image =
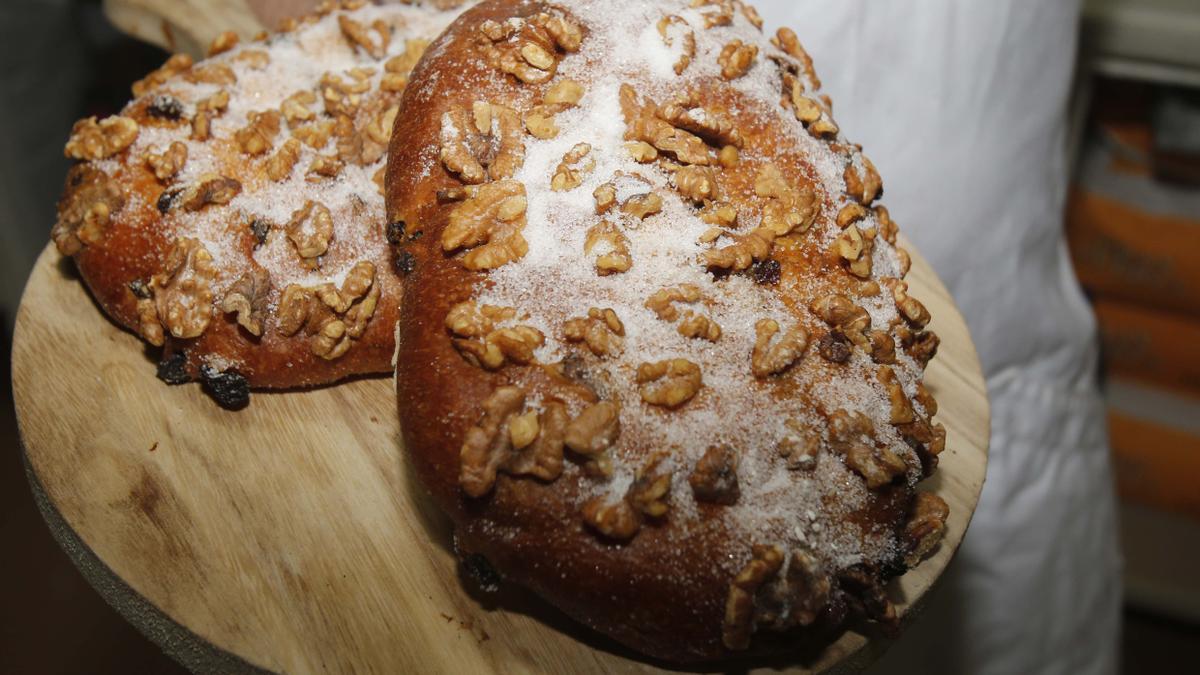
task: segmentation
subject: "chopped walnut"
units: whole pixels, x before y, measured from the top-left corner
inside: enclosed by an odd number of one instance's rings
[[[320,150],[326,146],[333,135],[336,123],[332,120],[325,120],[297,127],[292,130],[292,136],[315,150]]]
[[[851,273],[862,279],[869,279],[871,275],[875,232],[872,228],[864,232],[856,225],[850,224],[835,241],[835,249],[839,257],[846,263]]]
[[[716,172],[712,167],[684,166],[676,170],[674,177],[676,186],[683,195],[698,204],[717,199],[719,195]]]
[[[681,50],[680,57],[673,66],[674,72],[680,76],[690,65],[696,54],[696,38],[694,32],[683,18],[675,15],[663,16],[657,24],[657,29],[667,48],[674,48],[677,40],[681,40]]]
[[[895,351],[896,347],[895,342],[891,335],[883,331],[876,330],[869,333],[869,340],[872,359],[879,364],[890,364],[895,363],[896,359]]]
[[[777,576],[782,568],[785,554],[778,547],[757,545],[752,550],[753,557],[732,581],[727,598],[722,626],[722,642],[729,650],[742,651],[748,648],[753,634],[756,628],[755,613],[755,599],[760,589]]]
[[[632,506],[643,515],[653,518],[661,518],[669,512],[669,498],[672,481],[671,473],[662,469],[663,460],[665,456],[661,453],[656,453],[647,463],[636,472],[634,481],[628,492],[627,498]]]
[[[603,467],[606,463],[608,451],[616,442],[620,432],[619,406],[614,402],[603,401],[586,408],[565,427],[564,442],[567,448],[598,463]]]
[[[902,281],[898,281],[892,284],[892,289],[897,309],[906,322],[911,326],[917,329],[923,329],[931,320],[931,315],[923,304],[908,294],[908,284]]]
[[[375,116],[365,129],[366,137],[371,141],[377,144],[385,148],[390,141],[394,124],[399,112],[399,106],[391,106]]]
[[[733,147],[734,152],[743,145],[744,139],[736,127],[734,120],[722,111],[712,107],[705,107],[699,94],[693,91],[687,94],[677,96],[665,105],[658,108],[656,112],[658,118],[679,129],[692,133],[716,147]]]
[[[781,330],[778,322],[772,319],[763,319],[756,323],[756,341],[752,356],[752,372],[760,379],[781,373],[789,368],[802,356],[808,345],[808,333],[799,325],[793,327],[772,345],[775,337]]]
[[[603,221],[589,229],[584,245],[584,255],[592,255],[598,247],[603,247],[595,259],[595,265],[597,272],[600,276],[607,276],[626,272],[631,268],[633,263],[629,248],[629,240],[611,221]]]
[[[187,161],[188,155],[187,146],[181,142],[175,141],[170,144],[168,148],[160,153],[150,152],[146,157],[146,163],[159,181],[166,182],[178,175]]]
[[[281,114],[276,109],[262,112],[250,112],[247,117],[249,124],[245,127],[235,132],[235,139],[243,153],[253,156],[264,154],[272,149],[274,141],[280,130]]]
[[[830,295],[819,298],[812,303],[809,308],[814,314],[832,328],[838,329],[843,335],[856,345],[866,349],[870,347],[870,341],[867,333],[871,327],[871,318],[865,309],[853,303],[849,298],[839,295]]]
[[[194,64],[193,58],[185,54],[174,54],[160,68],[150,73],[146,77],[132,85],[132,92],[134,96],[139,98],[164,84],[173,77],[190,69]]]
[[[69,189],[61,202],[57,221],[52,230],[51,237],[62,255],[75,255],[85,246],[99,242],[113,215],[125,205],[126,199],[119,188],[106,173],[84,163],[71,169],[68,182],[73,187]]]
[[[670,408],[676,408],[690,401],[699,391],[703,385],[701,367],[685,359],[673,359],[654,363],[643,363],[639,365],[636,377],[642,400],[650,404]]]
[[[735,237],[735,243],[722,248],[705,251],[700,259],[708,267],[715,269],[723,269],[738,272],[748,269],[756,262],[767,259],[772,251],[776,237],[775,233],[768,227],[758,227],[747,235]]]
[[[662,197],[655,193],[651,192],[649,193],[637,194],[630,197],[621,205],[621,211],[639,220],[643,220],[662,211],[663,205]]]
[[[578,104],[582,98],[585,92],[584,86],[579,82],[569,79],[563,79],[552,85],[543,98],[543,104],[550,105],[566,104],[564,105],[574,106]]]
[[[404,52],[388,60],[384,65],[385,71],[380,87],[385,91],[398,92],[402,91],[407,87],[409,75],[424,54],[430,43],[427,39],[414,39],[406,41]]]
[[[608,538],[619,541],[628,541],[636,535],[641,526],[641,519],[631,504],[624,498],[611,502],[608,497],[599,496],[591,499],[584,504],[582,511],[584,522],[593,529]]]
[[[524,162],[523,122],[514,109],[501,105],[477,102],[470,113],[463,107],[455,107],[443,115],[441,130],[441,143],[440,158],[446,169],[468,184],[480,184],[489,180],[502,180],[511,178]]]
[[[541,13],[526,21],[510,21],[502,24],[491,20],[485,21],[480,27],[480,44],[487,59],[493,66],[527,84],[541,84],[550,80],[557,71],[560,49],[564,52],[574,52],[580,48],[583,38],[583,29],[575,20],[556,10],[554,14]]]
[[[340,290],[328,283],[315,287],[304,287],[294,284],[288,286],[282,294],[278,308],[278,331],[285,336],[295,336],[302,328],[310,340],[310,348],[314,354],[328,360],[335,360],[347,353],[355,341],[361,339],[376,309],[380,293],[379,285],[375,283],[376,269],[372,263],[364,261],[355,265],[347,275]]]
[[[164,327],[175,339],[193,339],[203,334],[210,324],[213,314],[213,294],[211,286],[218,275],[212,257],[197,239],[185,238],[177,241],[167,257],[163,272],[153,277],[148,285],[150,300],[139,300],[139,315],[142,319],[140,332],[151,344],[162,346],[164,338]],[[141,303],[153,303],[153,310]]]
[[[689,477],[689,483],[697,501],[729,506],[735,504],[740,496],[737,472],[739,461],[737,453],[729,445],[711,446],[697,463]]]
[[[707,316],[688,311],[684,316],[677,329],[678,333],[686,338],[701,339],[711,342],[719,341],[723,333],[719,324]]]
[[[213,174],[207,174],[200,177],[195,184],[184,191],[180,198],[182,206],[185,210],[195,212],[210,206],[228,205],[242,190],[242,184],[234,179]]]
[[[363,98],[371,89],[371,69],[355,68],[344,73],[346,79],[341,75],[330,72],[324,73],[319,82],[319,86],[326,113],[334,117],[341,116],[354,117],[362,104]]]
[[[307,261],[313,261],[326,253],[334,232],[332,213],[325,205],[310,200],[305,202],[304,206],[294,212],[289,221],[284,227],[289,239],[293,244],[300,258]]]
[[[310,90],[299,90],[281,102],[280,111],[290,127],[295,128],[298,124],[312,120],[316,115],[309,107],[317,102],[317,96]]]
[[[905,560],[906,565],[911,568],[915,566],[935,549],[944,537],[946,526],[946,520],[949,516],[949,507],[943,499],[931,493],[918,492],[915,496],[911,510],[904,528],[904,536],[908,549]]]
[[[279,182],[287,179],[291,175],[296,164],[299,160],[302,149],[300,141],[294,138],[289,138],[274,155],[269,158],[266,163],[266,171],[269,178],[273,181]]]
[[[780,170],[774,164],[767,164],[760,170],[755,183],[755,191],[758,196],[769,200],[763,211],[763,227],[768,228],[779,238],[795,232],[805,233],[814,221],[817,213],[817,203],[815,195],[810,188],[797,189],[787,182]]]
[[[877,370],[877,378],[887,394],[890,405],[890,423],[895,424],[907,424],[915,421],[916,417],[912,405],[904,391],[901,383],[891,367],[884,365]]]
[[[841,209],[836,217],[836,221],[839,227],[843,230],[867,217],[868,213],[867,209],[860,204],[856,203],[850,203]]]
[[[639,163],[651,163],[657,160],[659,156],[658,151],[655,147],[643,141],[634,141],[625,144],[625,148],[632,159]]]
[[[223,313],[236,314],[236,322],[254,336],[261,337],[263,333],[264,320],[267,312],[271,283],[269,273],[261,267],[255,266],[251,271],[244,274],[233,285],[222,299],[219,308]]]
[[[870,206],[882,193],[882,182],[879,174],[873,164],[866,156],[860,155],[861,161],[861,166],[857,166],[854,162],[848,164],[843,175],[847,188],[847,194],[864,206]]]
[[[830,416],[830,437],[831,447],[844,457],[846,465],[865,479],[869,489],[876,489],[891,483],[896,478],[905,474],[908,468],[907,464],[889,448],[876,447],[874,428],[870,420],[860,413],[837,410]]]
[[[222,90],[215,94],[198,102],[196,106],[196,112],[192,121],[192,130],[191,139],[199,141],[205,141],[209,139],[211,134],[211,120],[215,117],[219,116],[227,110],[230,100],[230,96],[227,90]]]
[[[890,213],[886,207],[881,205],[874,208],[874,213],[879,226],[879,235],[889,244],[895,246],[897,241],[898,231],[898,225],[890,218]]]
[[[618,355],[623,348],[624,326],[612,308],[601,309],[593,307],[589,309],[587,318],[572,318],[564,324],[564,336],[568,342],[577,343],[583,342],[594,355],[601,357]]]
[[[494,487],[499,472],[514,476],[531,476],[551,482],[561,475],[563,466],[563,434],[568,415],[564,404],[553,400],[546,403],[540,414],[535,411],[521,412],[525,405],[525,392],[517,387],[499,387],[483,404],[484,415],[479,424],[468,429],[461,448],[459,482],[466,495],[475,498],[486,496]]]
[[[336,156],[332,156],[316,155],[306,170],[305,174],[307,182],[314,183],[319,182],[337,177],[345,167],[345,163]]]
[[[338,15],[339,26],[343,34],[351,44],[363,50],[375,60],[379,60],[384,57],[391,39],[391,30],[387,23],[381,19],[374,21],[369,28],[345,14]],[[371,34],[372,30],[379,37],[377,42]]]
[[[232,68],[223,63],[205,63],[200,64],[183,73],[184,80],[194,84],[229,85],[237,84],[237,77]]]
[[[537,106],[526,113],[524,120],[526,129],[533,137],[543,140],[548,140],[557,137],[560,131],[555,122],[556,109],[552,106],[543,105]]]
[[[441,243],[444,251],[449,252],[464,248],[472,249],[462,257],[463,264],[468,270],[481,271],[495,269],[525,257],[529,245],[521,233],[525,226],[527,205],[524,185],[511,179],[478,186],[471,197],[457,205],[449,214],[449,222],[442,234]]]
[[[264,70],[271,62],[270,55],[266,51],[254,49],[245,49],[232,58],[235,62],[244,63],[249,68],[255,70]]]
[[[669,323],[673,323],[679,319],[680,313],[673,303],[682,303],[693,304],[701,301],[701,295],[699,287],[693,284],[682,284],[677,286],[665,288],[658,291],[647,300],[644,305],[648,309],[653,310],[658,318]]]
[[[615,206],[617,194],[615,186],[611,183],[605,183],[596,188],[593,194],[596,204],[596,214],[601,215],[605,214]]]
[[[911,357],[923,366],[927,365],[936,355],[940,345],[940,339],[933,331],[913,330],[904,324],[896,327],[897,335],[900,339],[901,345]]]
[[[745,75],[753,65],[757,57],[759,49],[757,45],[743,43],[741,40],[734,40],[723,47],[718,59],[718,63],[721,67],[722,77],[727,80],[733,80]]]
[[[819,89],[823,86],[815,71],[811,57],[803,48],[795,32],[791,28],[780,28],[772,40],[773,44],[787,55],[799,62],[799,67],[803,70],[814,89]]]
[[[592,146],[586,143],[579,143],[566,153],[552,176],[551,187],[553,191],[567,191],[575,189],[581,185],[584,177],[594,169],[596,161],[592,160],[585,165],[581,163],[591,154]]]
[[[675,126],[660,117],[660,111],[658,106],[640,96],[632,86],[625,84],[620,88],[620,101],[627,128],[626,140],[647,142],[660,151],[672,155],[681,163],[706,166],[712,163],[709,147],[702,138],[690,132]]]
[[[121,116],[113,116],[99,121],[93,116],[75,123],[65,149],[66,158],[78,160],[101,160],[114,156],[131,146],[138,137],[140,127],[135,120]]]
[[[784,424],[788,431],[778,444],[778,454],[785,460],[790,470],[807,470],[815,468],[821,444],[821,435],[809,425],[790,417]]]
[[[500,308],[486,305],[481,307],[470,301],[457,304],[451,308],[446,320],[446,326],[454,336],[452,343],[466,361],[486,370],[498,370],[509,362],[520,365],[528,365],[535,360],[535,350],[544,344],[546,338],[539,330],[525,325],[497,328],[495,324],[515,317],[515,311],[510,308]]]

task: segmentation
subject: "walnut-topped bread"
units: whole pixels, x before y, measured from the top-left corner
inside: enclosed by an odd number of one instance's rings
[[[409,235],[386,224],[382,188],[385,155],[400,96],[425,47],[458,13],[413,6],[366,7],[364,2],[327,3],[313,16],[288,22],[281,33],[240,46],[232,33],[214,43],[211,57],[196,63],[180,54],[133,86],[134,99],[119,116],[79,121],[66,147],[66,156],[79,161],[70,172],[52,236],[60,251],[74,258],[84,280],[106,313],[164,351],[159,375],[172,384],[200,378],[223,404],[243,404],[249,388],[286,388],[329,383],[351,375],[388,372],[394,349],[394,327],[400,300],[400,282],[387,241]]]
[[[398,331],[397,385],[405,444],[422,481],[455,522],[459,546],[583,622],[646,654],[675,661],[696,661],[791,648],[819,639],[855,618],[892,626],[898,618],[883,585],[938,546],[948,511],[944,500],[916,489],[934,470],[946,436],[921,375],[938,347],[925,306],[906,292],[907,254],[897,246],[897,227],[881,204],[882,182],[871,162],[841,134],[807,55],[789,29],[768,38],[753,7],[734,0],[563,0],[553,3],[492,0],[463,15],[432,47],[415,72],[401,104],[386,177],[389,218],[422,237],[395,246],[409,273]]]

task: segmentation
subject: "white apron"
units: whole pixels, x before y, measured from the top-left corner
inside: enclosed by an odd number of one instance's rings
[[[982,499],[962,548],[924,613],[871,673],[1034,674],[1039,673],[1104,674],[1116,672],[1121,597],[1112,482],[1102,404],[1095,383],[1096,327],[1068,261],[1062,231],[1062,213],[1068,176],[1064,145],[1080,2],[1070,0],[758,0],[770,31],[783,24],[796,29],[834,101],[835,117],[852,141],[861,143],[884,177],[884,203],[948,285],[968,321],[987,374],[993,413],[990,464]]]

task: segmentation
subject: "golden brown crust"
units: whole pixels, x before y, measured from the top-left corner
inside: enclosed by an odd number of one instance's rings
[[[192,379],[233,382],[243,399],[245,388],[291,388],[325,384],[356,375],[389,371],[402,283],[387,241],[403,235],[385,222],[381,181],[391,124],[409,72],[429,41],[455,15],[410,7],[379,7],[330,2],[312,16],[290,22],[287,33],[240,46],[231,34],[219,38],[209,58],[196,63],[178,56],[134,86],[135,98],[118,117],[77,123],[66,154],[79,161],[68,176],[52,237],[62,253],[72,256],[98,303],[113,319],[164,350],[160,374],[172,384]],[[283,314],[303,314],[299,326],[289,326]]]
[[[923,330],[928,313],[904,292],[902,254],[894,246],[894,224],[873,205],[882,188],[870,162],[840,136],[795,36],[782,32],[773,45],[757,32],[757,14],[739,2],[565,0],[557,4],[492,0],[465,14],[433,47],[412,78],[393,137],[387,179],[389,216],[425,236],[396,248],[412,265],[398,330],[397,385],[405,444],[424,484],[454,520],[463,549],[486,556],[500,573],[543,596],[577,619],[645,653],[674,661],[709,660],[818,642],[851,615],[893,626],[896,616],[881,587],[934,545],[946,513],[930,500],[914,504],[915,486],[933,467],[945,433],[930,421],[937,407],[918,382],[936,339]],[[515,115],[526,123],[519,134],[505,121]]]

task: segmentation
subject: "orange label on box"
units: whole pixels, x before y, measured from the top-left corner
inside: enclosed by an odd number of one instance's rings
[[[1142,309],[1123,303],[1097,298],[1095,309],[1100,326],[1104,365],[1107,371],[1174,387],[1179,387],[1200,393],[1200,320],[1175,314]]]
[[[1119,493],[1122,499],[1162,510],[1176,512],[1200,521],[1200,437],[1179,430],[1110,411],[1108,418],[1111,443],[1114,455]]]

